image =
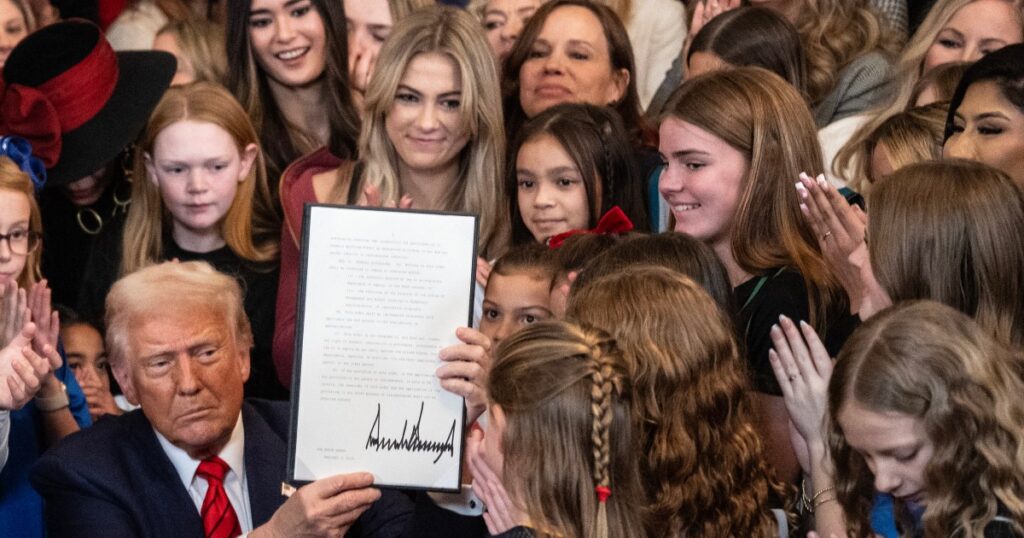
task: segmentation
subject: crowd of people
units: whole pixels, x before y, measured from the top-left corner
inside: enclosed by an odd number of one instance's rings
[[[437,2],[429,0],[0,0],[0,536],[67,536],[658,537],[1024,537],[1024,1],[1015,0],[483,0]],[[459,343],[438,350],[436,388],[464,397],[466,412],[463,495],[377,488],[371,473],[341,474],[285,491],[305,208],[310,202],[477,214],[474,326],[450,328]]]

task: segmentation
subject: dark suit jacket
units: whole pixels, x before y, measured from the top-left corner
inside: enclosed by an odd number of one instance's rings
[[[199,512],[159,443],[149,422],[140,410],[122,416],[105,418],[92,427],[70,436],[42,456],[32,471],[31,482],[45,500],[45,520],[50,538],[103,536],[108,538],[147,537],[187,538],[205,536]],[[289,416],[288,403],[250,400],[243,405],[242,414],[245,437],[245,460],[251,512],[254,528],[266,523],[285,500],[279,492],[285,478]],[[382,498],[359,518],[347,536],[380,538],[401,536],[413,513],[413,504],[404,494],[383,490]]]

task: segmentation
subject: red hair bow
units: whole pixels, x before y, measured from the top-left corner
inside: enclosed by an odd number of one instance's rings
[[[38,89],[18,84],[5,85],[0,79],[0,135],[14,134],[30,141],[35,156],[39,158],[47,168],[53,167],[58,161],[62,145],[62,129],[57,111],[48,98]]]
[[[620,234],[633,230],[634,225],[619,206],[614,206],[602,216],[594,228],[589,230],[572,230],[558,234],[549,238],[547,243],[550,249],[554,249],[559,248],[564,242],[568,238],[575,235],[588,233],[601,235]]]

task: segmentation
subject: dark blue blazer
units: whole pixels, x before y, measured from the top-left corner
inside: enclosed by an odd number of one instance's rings
[[[100,536],[109,538],[146,537],[186,538],[205,536],[199,512],[159,443],[149,422],[140,410],[120,416],[104,418],[92,427],[70,436],[41,457],[32,472],[31,482],[45,500],[45,520],[50,538]],[[285,500],[280,492],[286,469],[289,410],[287,402],[247,400],[242,409],[245,440],[245,460],[251,512],[254,528],[266,523]],[[400,537],[413,515],[413,503],[402,492],[382,491],[382,498],[363,514],[349,532],[348,537]]]

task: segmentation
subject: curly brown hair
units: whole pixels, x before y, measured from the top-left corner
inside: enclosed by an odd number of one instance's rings
[[[640,474],[650,499],[644,513],[650,537],[701,536],[777,536],[777,524],[768,505],[770,492],[782,493],[765,460],[760,439],[753,428],[748,379],[728,317],[706,291],[689,278],[666,268],[647,266],[607,275],[572,293],[568,310],[570,318],[613,331],[633,380],[634,399],[633,420],[641,457]]]
[[[804,0],[804,8],[794,23],[800,35],[807,61],[807,92],[812,104],[816,104],[823,100],[834,88],[841,70],[857,58],[876,50],[893,56],[899,49],[898,33],[889,30],[870,6],[868,0]]]
[[[869,520],[874,490],[873,475],[863,457],[847,444],[837,418],[847,401],[878,413],[900,413],[920,419],[935,451],[923,474],[928,501],[923,518],[924,537],[981,537],[1001,505],[1005,510],[1017,535],[1024,533],[1024,403],[1019,396],[1024,393],[1024,365],[1019,354],[1001,345],[965,315],[948,306],[932,301],[903,302],[872,317],[850,337],[838,358],[829,385],[828,441],[836,472],[836,495],[844,510],[852,536],[873,537]],[[913,526],[903,517],[904,535],[913,535]],[[898,506],[898,513],[906,514],[905,506]]]

